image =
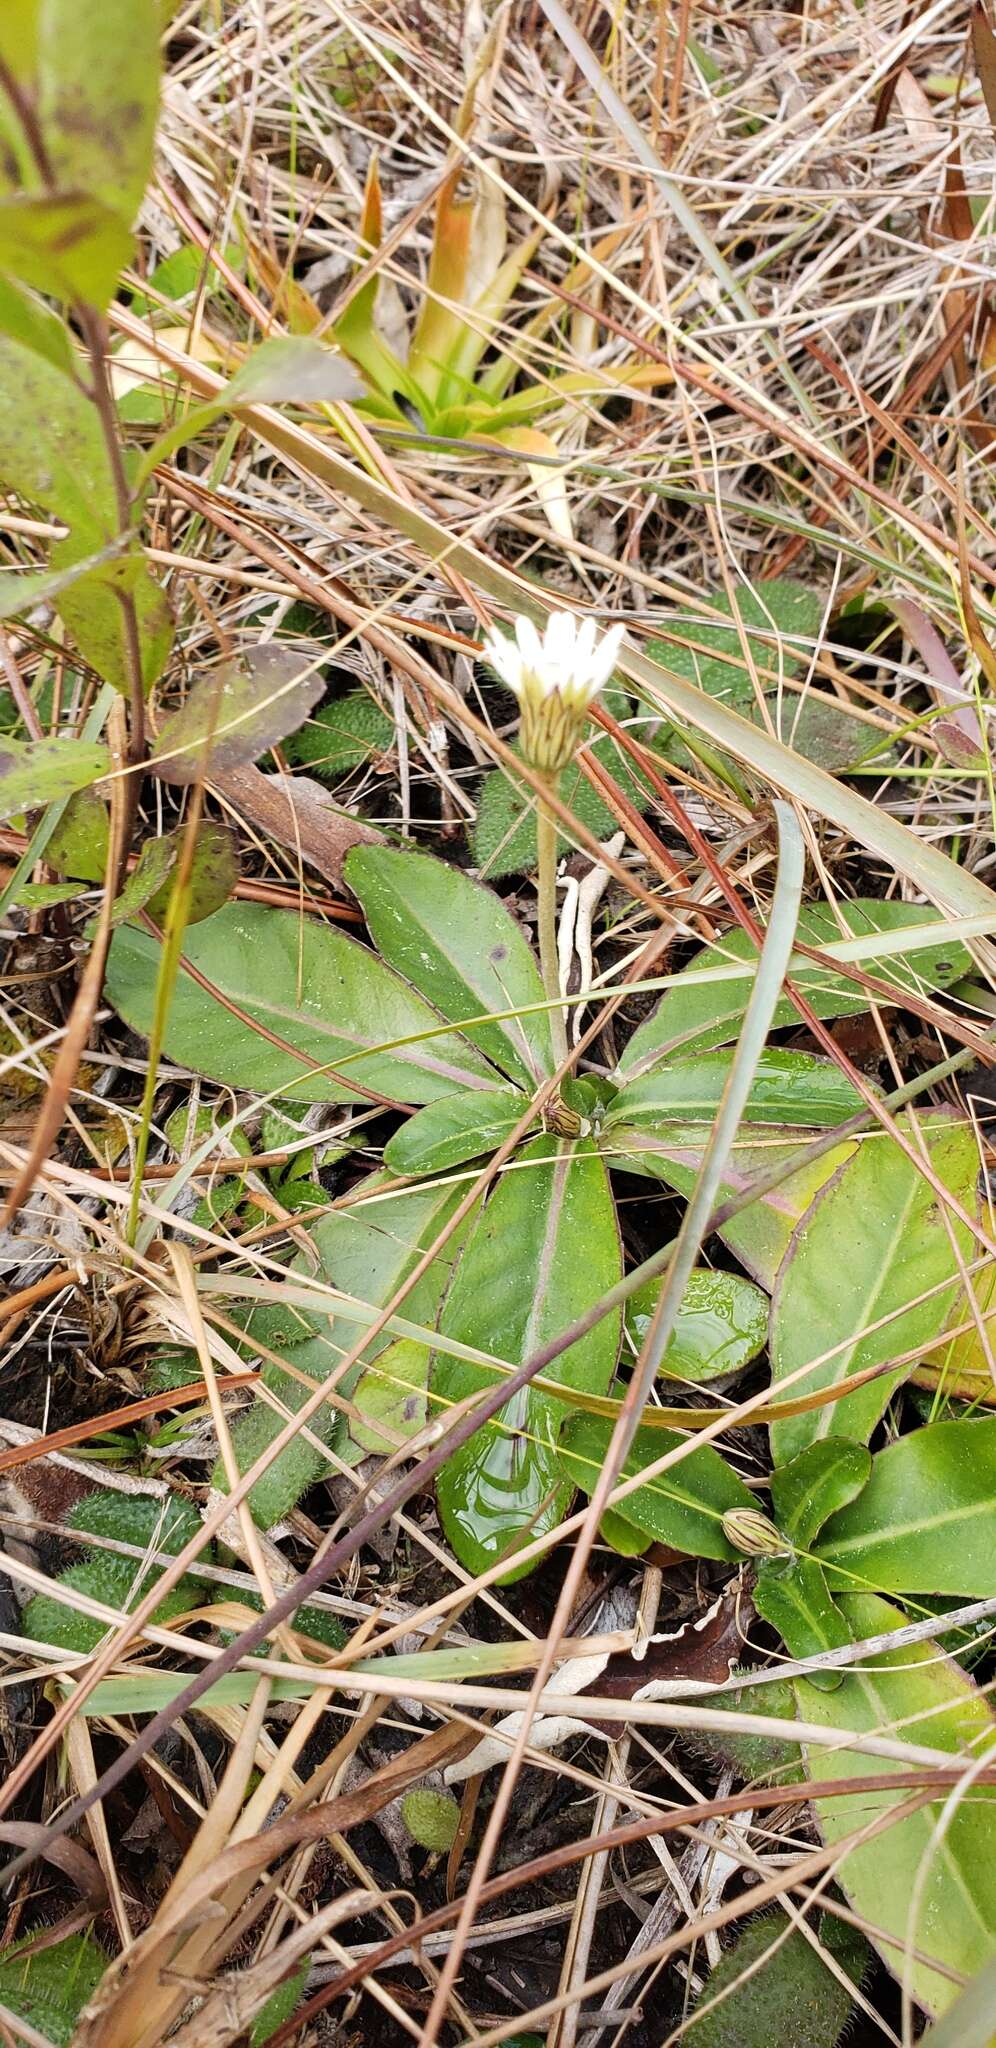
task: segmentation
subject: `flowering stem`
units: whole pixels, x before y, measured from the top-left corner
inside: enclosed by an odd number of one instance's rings
[[[557,864],[557,819],[541,794],[537,811],[538,897],[538,932],[541,970],[546,994],[555,1004],[550,1013],[554,1055],[558,1066],[567,1059],[567,1041],[564,1009],[561,1000],[557,938],[556,872]],[[558,778],[555,774],[550,781],[550,787],[555,790]]]

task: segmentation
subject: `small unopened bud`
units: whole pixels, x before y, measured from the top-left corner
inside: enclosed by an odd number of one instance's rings
[[[589,705],[608,680],[617,662],[624,630],[617,625],[598,638],[594,621],[588,617],[580,623],[569,613],[555,613],[549,618],[542,641],[529,618],[517,618],[514,639],[492,631],[484,642],[483,655],[518,700],[521,711],[520,743],[523,757],[538,773],[551,778],[569,764],[584,734]]]
[[[460,1813],[459,1803],[451,1794],[419,1785],[407,1793],[401,1801],[402,1817],[413,1840],[421,1846],[437,1853],[446,1853],[451,1847],[456,1837]]]
[[[746,1556],[765,1558],[793,1555],[793,1547],[769,1517],[759,1511],[751,1509],[732,1509],[722,1516],[723,1531],[731,1545]]]

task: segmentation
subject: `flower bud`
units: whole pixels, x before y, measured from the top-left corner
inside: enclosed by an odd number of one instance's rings
[[[766,1514],[752,1509],[731,1509],[722,1516],[723,1531],[731,1545],[746,1556],[763,1558],[786,1557],[794,1554],[792,1545]]]

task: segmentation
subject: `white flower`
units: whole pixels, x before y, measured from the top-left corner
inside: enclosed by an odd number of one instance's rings
[[[579,623],[571,613],[560,612],[550,616],[542,640],[531,620],[521,615],[516,621],[514,640],[492,630],[482,648],[486,659],[518,700],[522,711],[521,740],[524,758],[541,773],[555,775],[570,761],[583,734],[587,709],[615,669],[624,635],[623,626],[612,627],[600,637],[590,616]]]

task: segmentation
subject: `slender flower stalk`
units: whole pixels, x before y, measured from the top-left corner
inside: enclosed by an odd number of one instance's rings
[[[560,773],[570,762],[584,736],[590,704],[609,679],[618,659],[624,629],[618,625],[599,637],[591,617],[579,622],[569,613],[555,613],[549,619],[542,640],[529,618],[518,617],[512,639],[493,630],[484,643],[484,656],[517,699],[521,710],[520,744],[523,757],[555,795]],[[557,1063],[567,1061],[567,1038],[558,967],[556,890],[557,820],[551,805],[540,795],[537,814],[538,928],[541,969],[546,993],[555,1006],[550,1013]]]

